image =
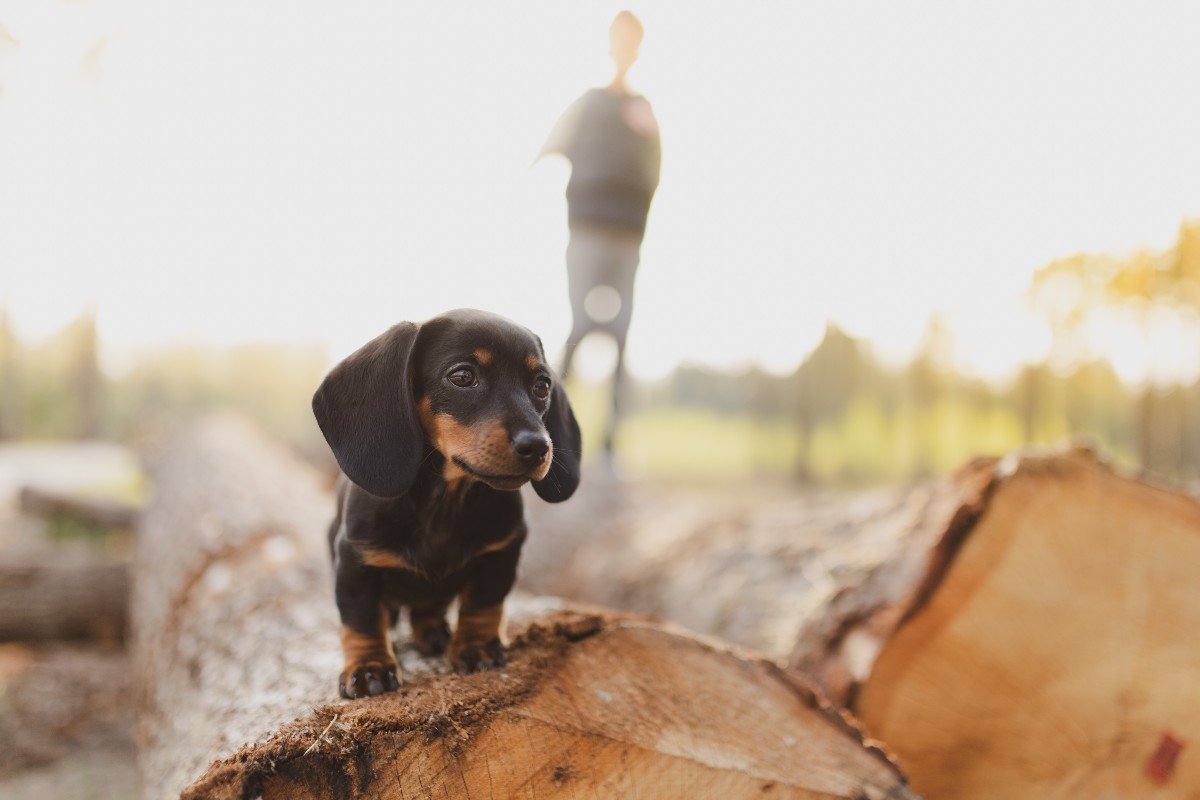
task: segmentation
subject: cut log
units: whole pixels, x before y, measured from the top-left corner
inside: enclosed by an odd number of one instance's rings
[[[109,642],[120,642],[125,634],[129,585],[128,564],[120,560],[66,556],[52,558],[48,556],[6,555],[0,566],[0,640],[63,640],[89,638]]]
[[[138,532],[132,571],[130,648],[137,690],[138,759],[144,798],[174,798],[212,761],[329,701],[341,665],[337,615],[332,596],[332,577],[323,535],[333,500],[310,470],[267,443],[251,426],[233,418],[214,418],[174,440],[150,465],[156,491]]]
[[[44,517],[60,516],[70,518],[89,525],[105,528],[134,528],[138,520],[139,511],[136,507],[111,499],[84,496],[26,486],[21,489],[18,496],[18,506],[23,513]]]
[[[189,798],[444,797],[562,796],[907,798],[913,796],[885,752],[795,675],[759,658],[642,618],[590,611],[532,612],[510,597],[509,614],[519,617],[507,667],[471,676],[450,675],[444,659],[423,660],[407,649],[399,654],[408,679],[396,694],[332,705],[341,653],[324,534],[332,504],[316,475],[262,441],[250,430],[226,421],[205,425],[170,450],[157,465],[155,501],[144,517],[135,567],[134,646],[140,701],[140,764],[147,798],[184,796]]]
[[[586,474],[580,497],[560,506],[531,503],[532,528],[520,584],[528,591],[562,596],[572,600],[650,614],[777,658],[819,679],[834,702],[845,703],[882,637],[891,630],[877,612],[896,608],[922,579],[929,556],[950,519],[970,496],[970,488],[945,477],[908,486],[855,492],[796,491],[795,487],[759,485],[721,492],[628,482],[598,481]],[[587,525],[572,516],[569,506],[578,502]],[[875,629],[860,624],[869,618]]]
[[[1200,759],[1190,750],[1200,743],[1200,642],[1194,633],[1200,629],[1200,505],[1192,497],[1118,475],[1089,452],[1077,450],[1067,454],[978,463],[960,477],[972,496],[952,519],[934,553],[927,573],[908,601],[886,615],[896,622],[862,686],[855,706],[870,732],[891,742],[916,788],[930,798],[1028,798],[1033,797],[1178,798],[1200,796]]]
[[[605,529],[574,531],[562,508],[532,509],[540,518],[530,545],[560,554],[525,580],[585,601],[615,604],[660,616],[782,657],[817,680],[831,698],[857,712],[871,734],[890,743],[919,790],[931,798],[1119,797],[1194,797],[1200,795],[1200,701],[1193,687],[1200,670],[1200,645],[1191,633],[1200,621],[1200,585],[1191,573],[1200,562],[1200,513],[1194,497],[1117,474],[1087,448],[975,461],[955,475],[906,488],[853,494],[781,496],[757,491],[744,497],[681,497],[681,491],[616,483],[604,487]]]
[[[894,633],[909,608],[930,583],[931,565],[943,563],[943,544],[968,528],[978,516],[995,474],[997,459],[980,457],[953,476],[927,481],[905,491],[905,500],[887,512],[870,518],[842,547],[848,552],[862,554],[847,560],[829,559],[830,572],[824,577],[824,592],[813,597],[788,660],[792,667],[811,677],[836,703],[853,708],[863,682],[870,676],[877,654]]]
[[[342,797],[385,798],[629,797],[680,798],[715,797],[858,798],[912,798],[895,768],[880,747],[864,741],[859,730],[800,681],[770,664],[647,622],[618,616],[562,612],[531,624],[514,643],[507,668],[471,676],[441,675],[416,681],[394,695],[324,708],[218,764],[182,794],[184,798],[241,798],[259,792],[267,800]]]
[[[27,770],[50,765],[83,752],[131,766],[133,757],[132,712],[128,700],[131,688],[128,659],[123,648],[89,643],[0,643],[0,764],[0,797],[14,798],[13,789],[4,781]],[[55,793],[24,794],[18,790],[14,797],[58,798]]]

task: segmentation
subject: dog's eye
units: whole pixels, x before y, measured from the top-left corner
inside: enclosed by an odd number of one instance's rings
[[[551,384],[548,378],[540,377],[533,383],[532,392],[535,397],[539,399],[545,399],[549,397],[551,389]]]
[[[477,376],[472,369],[465,367],[459,367],[450,372],[446,378],[454,385],[463,388],[475,387],[478,383]]]

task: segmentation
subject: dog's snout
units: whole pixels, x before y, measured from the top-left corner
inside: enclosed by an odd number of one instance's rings
[[[532,465],[537,464],[544,460],[551,447],[550,439],[545,433],[526,430],[515,433],[511,439],[513,451],[522,462]]]

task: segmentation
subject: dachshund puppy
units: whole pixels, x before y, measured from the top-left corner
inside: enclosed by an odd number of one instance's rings
[[[340,694],[347,698],[377,695],[399,687],[398,666],[388,639],[402,606],[408,609],[416,649],[427,655],[447,654],[453,668],[464,673],[505,664],[501,639],[502,605],[515,580],[519,554],[527,532],[519,488],[529,481],[542,500],[561,503],[572,495],[580,481],[580,431],[565,392],[552,376],[540,340],[528,330],[494,314],[457,309],[421,324],[402,321],[339,363],[323,381],[312,398],[315,417],[345,476],[338,485],[336,515],[329,531],[345,665],[339,680]],[[445,612],[457,596],[457,624],[452,636]]]

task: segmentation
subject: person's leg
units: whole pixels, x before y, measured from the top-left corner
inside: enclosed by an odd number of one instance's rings
[[[612,452],[616,429],[625,406],[628,378],[625,363],[625,356],[628,333],[632,318],[636,272],[640,262],[640,240],[634,235],[617,232],[612,235],[608,243],[609,254],[608,267],[603,281],[617,292],[620,302],[617,314],[604,327],[613,336],[616,348],[616,360],[612,381],[612,406],[605,432],[604,446],[607,452]]]
[[[566,255],[568,291],[572,312],[572,327],[565,344],[559,374],[561,380],[566,381],[571,371],[577,347],[593,326],[585,306],[585,301],[588,293],[594,285],[596,270],[595,261],[596,249],[593,237],[587,229],[573,229],[570,234]]]

